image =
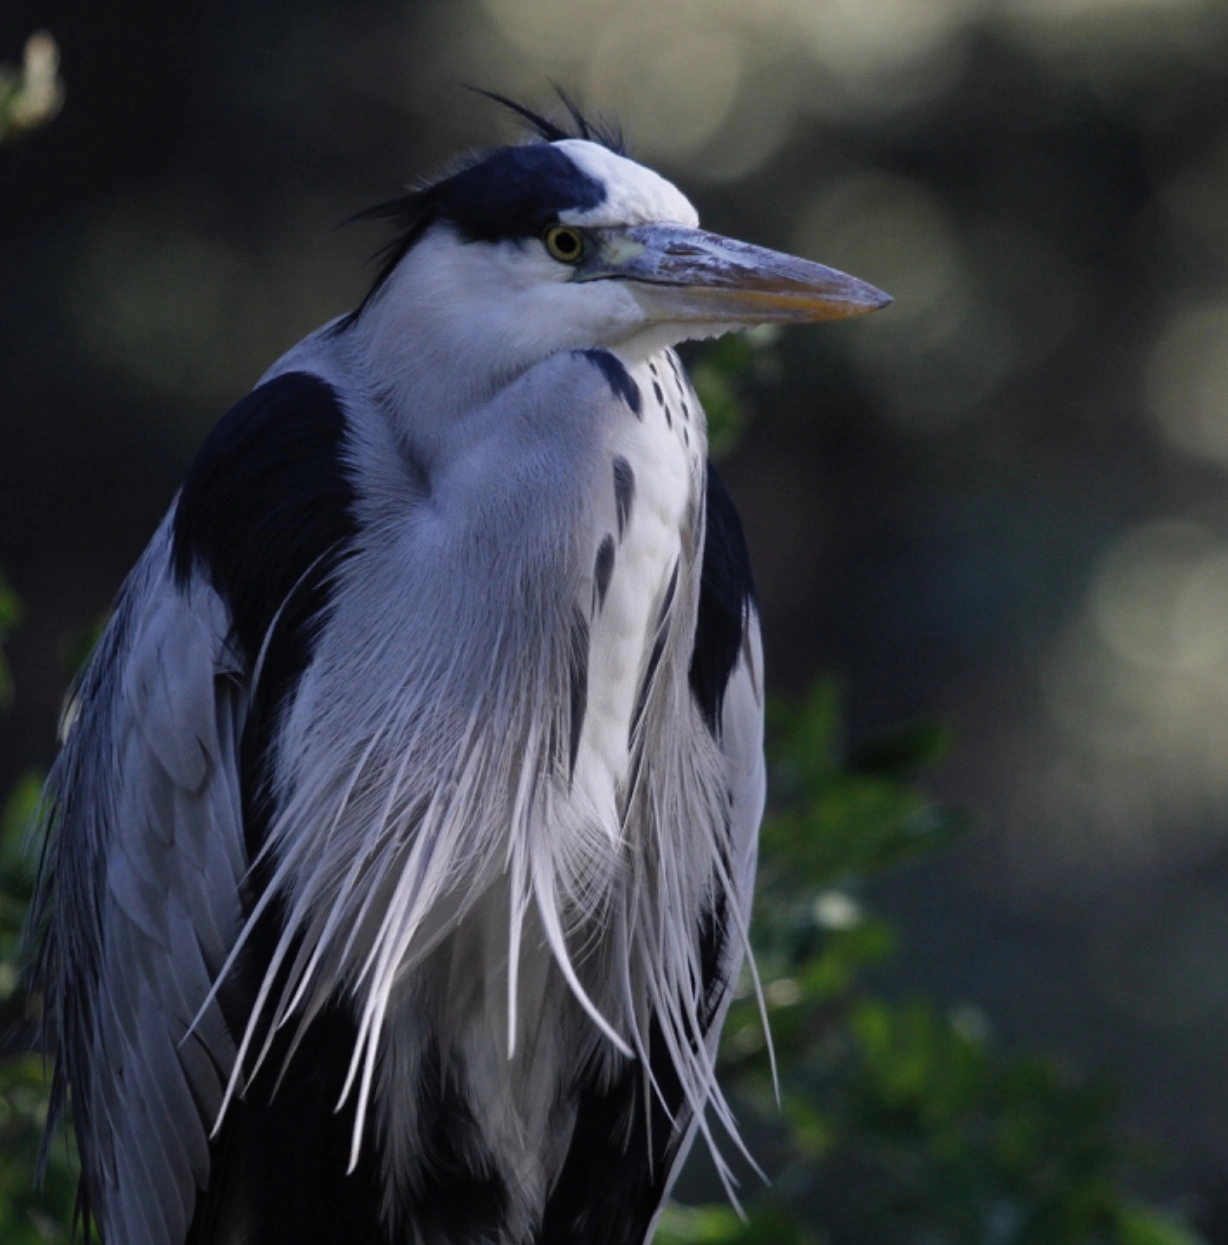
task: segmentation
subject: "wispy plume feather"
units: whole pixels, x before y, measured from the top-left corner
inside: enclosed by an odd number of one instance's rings
[[[381,1068],[389,1056],[389,1019],[429,958],[455,937],[476,910],[493,905],[507,923],[501,985],[506,1003],[505,1058],[532,1062],[542,1006],[586,1015],[597,1061],[648,1057],[654,1030],[672,1063],[686,1114],[705,1136],[732,1196],[734,1179],[712,1126],[739,1141],[733,1116],[716,1083],[712,1008],[701,960],[698,924],[678,920],[679,913],[725,912],[737,937],[744,936],[722,828],[727,822],[721,754],[707,731],[681,732],[671,724],[697,713],[686,678],[689,637],[694,633],[699,567],[689,564],[662,594],[656,660],[631,738],[632,764],[615,825],[603,825],[570,782],[570,610],[583,588],[541,590],[535,611],[458,622],[453,601],[415,612],[418,626],[447,632],[447,642],[432,643],[419,631],[411,647],[397,628],[383,630],[398,652],[369,651],[362,660],[372,669],[401,675],[349,680],[371,691],[363,705],[329,703],[318,694],[330,677],[326,650],[319,682],[308,675],[279,733],[277,772],[285,775],[266,851],[276,867],[231,961],[276,895],[287,913],[240,1046],[225,1104],[259,1071],[280,1028],[303,1029],[333,998],[349,998],[359,1027],[339,1104],[354,1106],[351,1165],[358,1161]],[[524,965],[546,953],[556,982],[540,1006],[526,1012],[521,1000]],[[337,572],[363,578],[359,554]]]

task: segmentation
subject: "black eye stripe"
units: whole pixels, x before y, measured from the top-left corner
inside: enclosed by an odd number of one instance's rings
[[[559,214],[571,210],[590,210],[606,200],[606,186],[580,169],[562,152],[546,143],[498,150],[485,159],[440,184],[434,191],[438,216],[454,225],[470,241],[489,241],[537,235],[558,220]]]

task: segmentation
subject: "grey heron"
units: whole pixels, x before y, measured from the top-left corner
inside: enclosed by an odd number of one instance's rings
[[[873,287],[823,266],[702,231],[691,202],[573,110],[570,130],[504,100],[534,127],[526,142],[489,151],[376,211],[397,226],[381,272],[360,307],[296,344],[217,425],[117,600],[112,618],[72,696],[46,798],[46,841],[31,924],[33,977],[55,1061],[51,1126],[70,1101],[82,1159],[80,1209],[109,1245],[393,1245],[637,1245],[646,1239],[693,1137],[735,1128],[714,1076],[715,1043],[744,950],[764,789],[762,653],[746,543],[731,499],[707,463],[704,413],[672,347],[746,326],[855,316],[890,301]]]

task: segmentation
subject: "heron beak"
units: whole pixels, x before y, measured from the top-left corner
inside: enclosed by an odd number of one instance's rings
[[[817,263],[708,232],[670,224],[647,224],[595,230],[598,245],[577,276],[582,280],[619,279],[634,283],[636,297],[654,322],[743,325],[814,322],[860,315],[887,306],[892,297],[863,281]]]

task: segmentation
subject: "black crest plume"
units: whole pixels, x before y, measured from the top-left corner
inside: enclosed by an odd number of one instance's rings
[[[569,115],[575,130],[570,132],[543,115],[508,97],[479,87],[469,86],[468,89],[515,113],[527,122],[542,140],[549,142],[578,138],[597,143],[620,155],[627,155],[624,136],[619,128],[604,122],[594,122],[585,115],[571,94],[558,84],[551,82],[552,88]]]
[[[343,332],[354,325],[406,255],[435,220],[440,188],[449,180],[483,159],[479,156],[462,166],[453,166],[442,176],[421,187],[353,213],[341,222],[342,226],[366,220],[387,220],[393,223],[393,236],[372,257],[379,266],[374,282],[360,304],[337,323],[334,331]],[[594,122],[585,115],[570,93],[556,83],[550,83],[575,128],[571,131],[504,95],[475,86],[465,87],[511,111],[527,122],[539,140],[548,143],[577,138],[597,143],[620,155],[627,155],[622,131],[616,125]]]

